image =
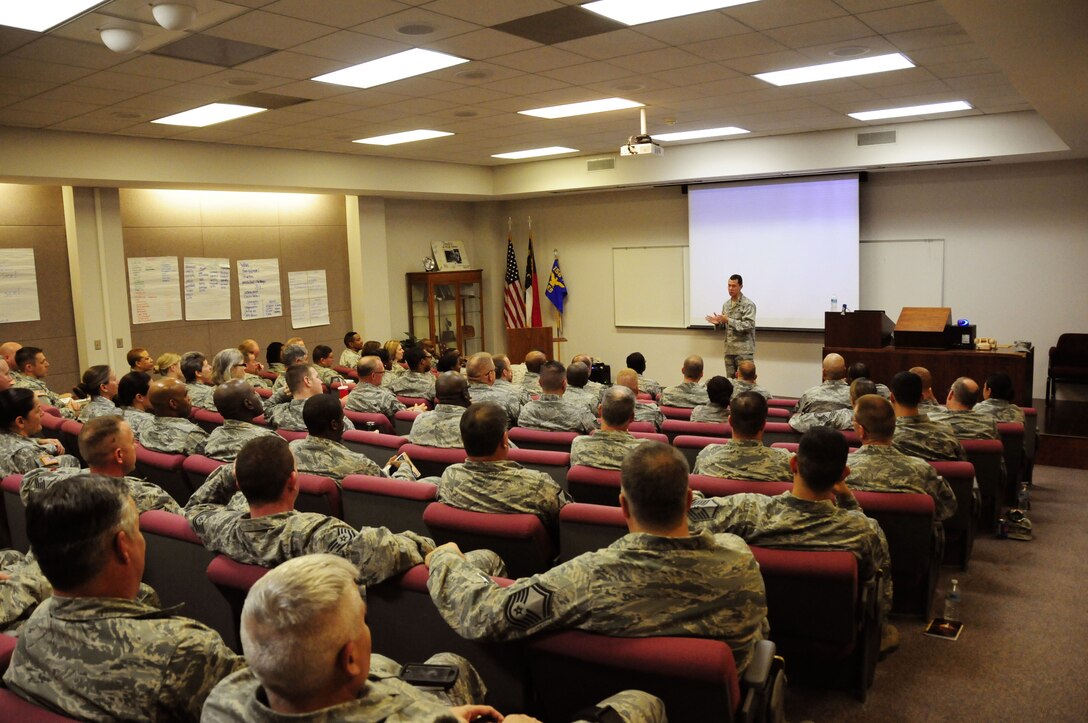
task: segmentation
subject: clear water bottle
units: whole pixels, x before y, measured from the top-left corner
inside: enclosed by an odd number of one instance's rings
[[[945,621],[950,621],[960,622],[960,612],[961,590],[957,579],[950,580],[951,585],[945,596],[944,611],[943,617]]]
[[[1021,510],[1027,511],[1031,509],[1030,494],[1027,486],[1022,486],[1018,494],[1018,503],[1017,507]]]
[[[839,310],[838,304],[838,300],[837,296],[833,296],[830,300],[830,311],[834,312]]]

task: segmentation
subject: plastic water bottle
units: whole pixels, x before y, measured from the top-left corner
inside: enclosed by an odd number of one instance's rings
[[[961,591],[957,579],[950,580],[951,586],[945,595],[944,612],[943,617],[945,621],[954,622],[960,622],[960,611]]]
[[[837,296],[833,296],[830,300],[830,311],[834,312],[839,311],[838,304],[838,300]]]
[[[1021,510],[1027,511],[1031,509],[1030,494],[1027,486],[1022,486],[1019,491],[1018,496],[1018,503],[1017,507]]]

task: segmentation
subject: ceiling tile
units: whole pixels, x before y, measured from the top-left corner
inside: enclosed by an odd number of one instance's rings
[[[298,80],[308,80],[314,77],[343,68],[344,62],[287,51],[282,51],[238,66],[234,69]],[[333,87],[340,88],[342,93],[343,86],[331,86],[331,84],[321,84]],[[222,69],[216,68],[216,72]]]
[[[0,109],[0,125],[4,125],[38,127],[45,127],[59,120],[53,114],[21,110],[11,106]]]
[[[88,115],[72,118],[54,124],[48,127],[57,130],[65,130],[86,132],[113,133],[133,125],[133,120],[105,117],[92,117]]]
[[[223,68],[184,60],[154,55],[141,55],[111,69],[117,72],[152,77],[181,82],[191,80],[218,72]]]
[[[630,71],[648,73],[700,65],[704,63],[703,58],[676,48],[663,48],[661,49],[613,58],[611,62]]]
[[[62,57],[64,64],[93,69],[105,69],[123,62],[126,58],[124,55],[112,52],[99,42],[94,44],[79,42],[51,36],[44,36],[13,51],[11,55],[15,57],[55,62]]]
[[[79,102],[51,99],[40,96],[36,96],[11,105],[8,109],[14,111],[24,111],[52,115],[60,119],[79,115],[87,109],[85,104]]]
[[[872,31],[863,23],[852,17],[840,17],[830,19],[766,30],[767,35],[787,47],[796,49],[832,43],[844,43],[872,36]]]
[[[989,59],[978,59],[944,64],[927,64],[927,69],[939,78],[947,78],[994,73],[999,71]]]
[[[907,54],[917,50],[970,42],[970,38],[960,26],[953,24],[889,34],[885,35],[886,39]]]
[[[882,10],[859,14],[858,18],[879,34],[888,34],[931,27],[943,26],[954,22],[952,17],[934,0],[923,2]]]
[[[750,33],[750,28],[725,14],[717,12],[704,12],[636,26],[634,31],[670,45],[686,46],[699,41],[724,38],[729,36]]]
[[[170,85],[172,81],[159,78],[115,72],[111,70],[92,74],[73,82],[80,86],[113,90],[130,90],[140,93],[159,89]]]
[[[435,94],[430,97],[468,106],[489,101],[510,97],[510,94],[483,87],[464,87],[454,90]]]
[[[482,26],[453,17],[432,12],[428,9],[411,8],[351,27],[353,31],[404,44],[408,47],[430,47],[431,42],[479,30]],[[429,26],[433,31],[425,34],[411,34],[401,33],[398,29],[407,26]]]
[[[282,49],[290,48],[334,32],[335,28],[325,25],[257,10],[227,21],[207,30],[206,34],[224,38]]]
[[[393,0],[367,0],[363,3],[356,0],[321,0],[317,2],[313,0],[279,0],[262,7],[264,11],[319,23],[335,27],[347,27],[360,24],[377,18],[404,10],[407,6]]]
[[[723,60],[758,55],[764,55],[785,51],[789,48],[762,33],[746,33],[739,35],[734,35],[727,38],[701,42],[685,45],[685,50],[710,60]]]
[[[540,47],[540,44],[530,40],[487,28],[483,28],[452,37],[436,40],[426,46],[430,49],[474,60],[484,60],[519,51]]]
[[[791,50],[767,54],[725,59],[719,61],[724,65],[743,74],[753,75],[759,73],[799,67],[811,64],[810,59],[796,51]]]
[[[140,91],[133,89],[128,90],[96,88],[72,84],[67,84],[42,93],[36,97],[52,100],[70,101],[76,103],[82,103],[92,107],[112,104],[139,95]]]
[[[631,76],[631,70],[604,62],[592,62],[541,72],[544,76],[562,81],[566,83],[583,85],[622,78]]]
[[[913,61],[919,64],[927,65],[948,64],[985,59],[985,55],[976,44],[968,42],[952,45],[916,50],[911,55]]]
[[[309,42],[300,44],[292,48],[291,52],[340,61],[343,67],[372,60],[407,50],[412,46],[403,43],[395,42],[375,36],[346,31],[338,31]]]
[[[495,0],[435,0],[426,4],[428,10],[467,20],[483,26],[491,26],[528,16],[563,8],[564,4],[553,0],[516,0],[516,2],[503,2]]]
[[[556,68],[585,63],[586,57],[552,47],[543,46],[538,48],[512,53],[490,59],[495,64],[516,69],[529,73],[535,73]]]
[[[8,53],[25,44],[31,42],[37,38],[41,37],[40,34],[6,26],[0,26],[0,55]]]
[[[635,53],[650,51],[667,47],[665,43],[630,29],[622,29],[593,36],[556,44],[556,48],[579,54],[589,58],[604,60]]]
[[[728,8],[721,11],[757,31],[844,16],[848,13],[831,0],[763,0],[759,2]]]
[[[541,75],[534,76],[530,75],[522,75],[485,84],[483,87],[507,95],[521,95],[542,92],[570,87],[567,83]]]
[[[93,71],[89,69],[49,62],[13,57],[9,55],[0,58],[0,78],[28,79],[53,83],[63,83],[70,82],[91,74]]]

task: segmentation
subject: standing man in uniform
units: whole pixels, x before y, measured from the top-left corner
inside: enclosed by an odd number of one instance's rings
[[[743,280],[740,274],[734,274],[729,277],[727,288],[730,297],[724,302],[721,313],[708,315],[704,318],[717,328],[725,330],[724,357],[727,377],[734,378],[736,374],[738,361],[754,359],[755,339],[755,326],[756,306],[750,299],[742,294]]]

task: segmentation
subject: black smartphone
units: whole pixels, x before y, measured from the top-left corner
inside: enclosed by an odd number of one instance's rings
[[[408,663],[402,667],[400,678],[410,684],[422,687],[434,687],[448,689],[454,685],[458,678],[459,672],[455,666]]]

